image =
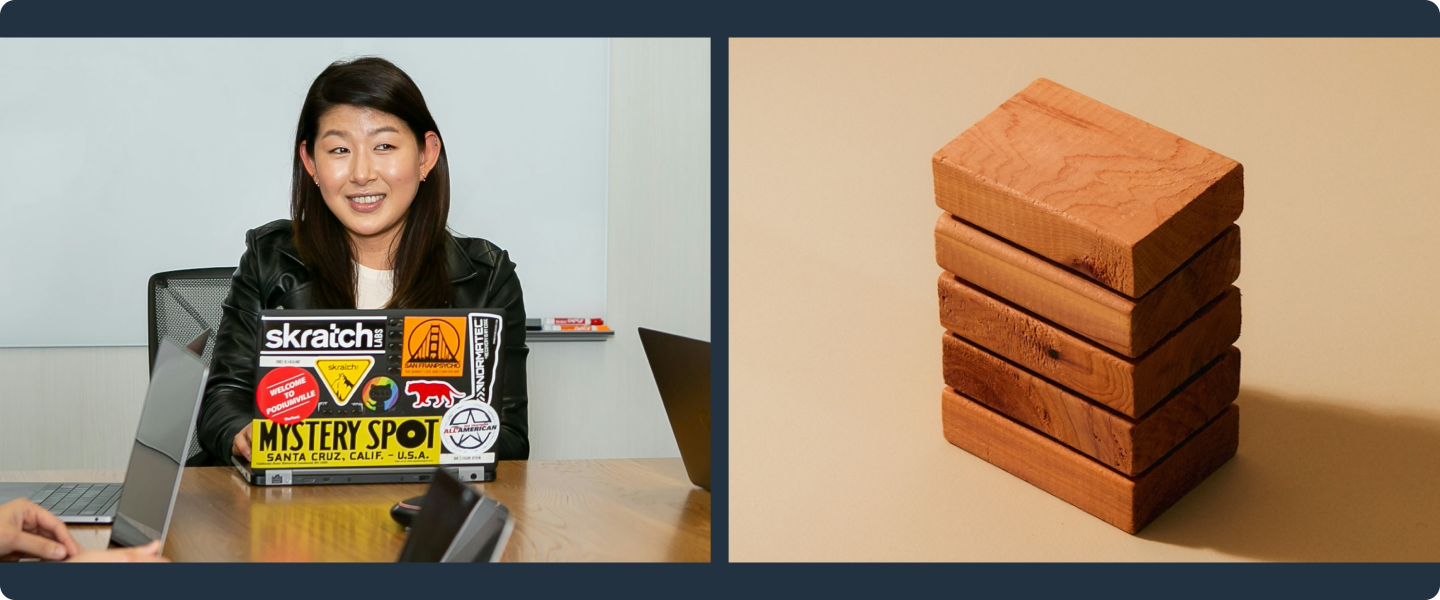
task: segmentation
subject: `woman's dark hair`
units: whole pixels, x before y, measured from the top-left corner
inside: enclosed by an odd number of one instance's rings
[[[296,247],[312,278],[312,302],[316,308],[356,308],[356,287],[352,245],[346,229],[330,210],[295,149],[303,142],[313,160],[320,117],[333,108],[345,105],[368,108],[393,115],[406,123],[422,150],[426,131],[441,134],[418,87],[408,75],[388,61],[374,56],[333,63],[318,75],[305,97],[295,135],[291,212]],[[407,213],[394,256],[394,290],[388,308],[436,308],[450,305],[451,293],[446,266],[448,235],[446,231],[450,196],[447,156],[442,142],[438,161],[420,185]]]

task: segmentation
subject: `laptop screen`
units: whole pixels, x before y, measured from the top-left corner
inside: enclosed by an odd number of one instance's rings
[[[197,356],[166,339],[159,349],[129,461],[111,536],[113,544],[125,546],[139,546],[154,540],[163,540],[167,528],[208,370]]]

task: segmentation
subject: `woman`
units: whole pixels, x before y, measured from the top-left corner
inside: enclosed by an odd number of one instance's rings
[[[227,463],[231,454],[250,460],[251,420],[259,417],[254,395],[259,324],[258,312],[264,309],[485,308],[506,310],[504,392],[494,404],[502,419],[495,451],[500,460],[528,458],[525,317],[521,287],[507,253],[484,240],[451,236],[446,229],[449,206],[448,164],[440,133],[416,84],[394,64],[376,57],[333,63],[315,79],[303,103],[296,134],[290,220],[279,220],[246,233],[246,247],[225,302],[198,428],[200,442],[216,462]]]

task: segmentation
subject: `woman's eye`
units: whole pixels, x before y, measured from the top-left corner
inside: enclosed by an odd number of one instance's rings
[[[348,152],[348,149],[344,148],[336,148],[329,151],[332,154],[342,154]]]
[[[395,148],[391,145],[387,144],[381,144],[376,147],[377,150],[388,150],[393,149]]]

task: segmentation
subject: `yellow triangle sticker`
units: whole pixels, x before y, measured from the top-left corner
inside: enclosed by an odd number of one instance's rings
[[[315,368],[321,380],[331,393],[336,405],[342,406],[346,405],[354,394],[355,390],[361,386],[374,362],[373,357],[321,358],[315,359]]]

